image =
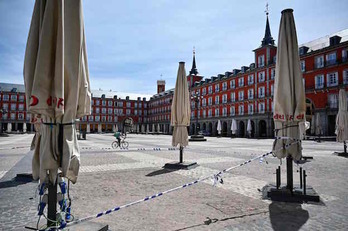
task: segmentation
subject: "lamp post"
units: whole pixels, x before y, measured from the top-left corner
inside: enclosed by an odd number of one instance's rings
[[[191,96],[191,99],[193,99],[195,103],[197,111],[196,122],[195,130],[194,135],[191,135],[191,139],[190,137],[189,141],[206,141],[203,134],[198,134],[198,121],[199,107],[199,103],[203,96],[202,96],[197,92]]]

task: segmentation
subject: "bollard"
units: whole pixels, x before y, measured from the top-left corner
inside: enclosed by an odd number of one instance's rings
[[[281,172],[280,167],[279,165],[277,170],[276,168],[276,185],[277,189],[279,189],[281,184]]]
[[[302,167],[300,167],[300,187],[302,190]]]
[[[306,176],[307,178],[306,172],[307,171],[303,170],[303,195],[306,195]]]

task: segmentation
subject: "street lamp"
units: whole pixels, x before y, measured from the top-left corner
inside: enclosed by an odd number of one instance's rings
[[[203,96],[202,96],[197,92],[193,94],[192,93],[191,99],[193,99],[195,103],[197,110],[196,123],[195,130],[195,134],[190,136],[192,137],[188,140],[191,141],[206,141],[203,134],[198,134],[198,117],[200,106],[199,108],[199,103],[202,98],[203,100]]]

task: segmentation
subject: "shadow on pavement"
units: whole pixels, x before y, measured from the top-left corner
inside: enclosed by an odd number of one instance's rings
[[[293,231],[298,230],[306,223],[309,218],[309,214],[307,210],[303,210],[301,206],[301,204],[295,203],[273,202],[269,205],[270,221],[272,225],[274,231],[280,231],[289,230]]]
[[[0,182],[0,189],[5,188],[16,187],[20,185],[27,184],[25,183],[30,183],[33,181],[19,181],[14,179],[12,180]]]
[[[162,170],[157,170],[147,174],[147,175],[145,176],[150,177],[163,174],[170,173],[178,170],[180,169],[160,169]]]

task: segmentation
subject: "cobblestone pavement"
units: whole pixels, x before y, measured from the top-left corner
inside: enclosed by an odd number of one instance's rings
[[[236,230],[347,230],[348,224],[348,180],[348,158],[336,156],[333,151],[343,151],[343,145],[335,142],[323,142],[303,141],[304,156],[311,156],[315,158],[302,166],[307,172],[307,181],[321,196],[321,203],[300,204],[273,202],[261,199],[260,189],[268,183],[275,183],[275,170],[280,163],[278,159],[269,157],[261,163],[257,161],[233,170],[223,176],[224,183],[213,187],[210,180],[119,211],[94,220],[94,222],[108,223],[111,230]],[[209,138],[207,142],[191,143],[184,151],[184,161],[197,161],[199,167],[189,170],[167,171],[161,168],[166,163],[178,160],[180,151],[123,151],[111,149],[111,143],[115,138],[110,134],[89,134],[86,141],[80,141],[81,153],[81,167],[78,182],[70,188],[73,199],[73,214],[79,218],[90,215],[149,196],[162,191],[190,182],[195,179],[214,174],[221,170],[241,163],[256,156],[270,151],[272,144],[271,139]],[[35,191],[38,183],[12,180],[17,173],[31,172],[31,154],[28,149],[33,135],[12,135],[8,137],[0,137],[0,230],[24,230],[24,225],[37,222]],[[163,135],[131,135],[126,136],[131,148],[170,147],[172,137]],[[282,182],[286,181],[286,165],[282,164]],[[294,165],[294,184],[298,183],[297,166]]]

